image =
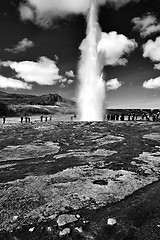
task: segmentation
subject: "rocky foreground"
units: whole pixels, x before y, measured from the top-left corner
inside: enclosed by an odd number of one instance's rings
[[[144,122],[95,122],[91,123],[79,122],[50,122],[46,123],[12,124],[1,126],[0,131],[0,239],[7,240],[34,240],[67,239],[89,239],[102,240],[106,239],[119,240],[156,240],[160,239],[160,184],[159,180],[160,172],[160,124]]]

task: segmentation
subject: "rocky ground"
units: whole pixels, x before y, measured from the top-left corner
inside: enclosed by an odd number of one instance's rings
[[[0,127],[0,240],[44,240],[59,239],[118,240],[160,240],[160,142],[160,124],[147,122],[55,122],[37,122],[25,124],[16,123],[9,123]]]

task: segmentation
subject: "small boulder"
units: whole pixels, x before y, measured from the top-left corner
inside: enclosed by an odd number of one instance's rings
[[[82,217],[78,214],[76,214],[76,218],[79,219]]]
[[[78,233],[83,233],[82,227],[75,227],[75,231]]]
[[[16,215],[14,216],[13,217],[13,221],[16,221],[18,218],[18,216]]]
[[[109,218],[107,222],[107,225],[113,226],[114,225],[117,223],[116,219],[113,218]]]
[[[67,228],[63,229],[63,230],[59,232],[59,236],[62,237],[68,235],[70,232],[70,228]]]
[[[52,231],[52,227],[50,226],[47,227],[47,232],[51,233]]]
[[[29,232],[33,232],[35,228],[36,227],[33,227],[29,229]]]
[[[75,215],[63,214],[59,216],[57,220],[57,223],[59,227],[66,225],[66,224],[74,222],[78,220],[76,216]]]

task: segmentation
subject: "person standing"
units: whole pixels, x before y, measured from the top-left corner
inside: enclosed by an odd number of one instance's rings
[[[25,120],[26,124],[27,123],[27,119],[28,119],[26,115]]]
[[[119,114],[116,114],[116,121],[119,121]]]
[[[4,125],[6,121],[6,117],[4,116],[3,115],[2,120],[2,121]]]
[[[23,123],[23,116],[21,114],[21,123]]]
[[[131,114],[128,114],[128,121],[132,120],[131,119]]]
[[[145,115],[146,114],[142,113],[142,121],[144,121]]]
[[[132,121],[135,121],[135,113],[133,113],[132,116]]]
[[[41,115],[40,120],[41,118],[41,122],[43,122],[43,115]]]
[[[125,116],[122,112],[121,116],[120,120],[121,118],[121,121],[124,121],[124,118]]]
[[[156,121],[159,121],[159,114],[160,116],[159,111],[156,115]]]

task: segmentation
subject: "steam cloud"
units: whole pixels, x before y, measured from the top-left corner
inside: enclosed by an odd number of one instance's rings
[[[82,54],[78,73],[80,82],[80,86],[78,100],[78,105],[80,117],[80,120],[85,121],[102,121],[104,113],[105,95],[105,84],[101,76],[103,67],[102,63],[103,59],[103,54],[98,52],[97,47],[99,42],[101,38],[101,31],[99,25],[97,21],[97,7],[96,2],[97,1],[93,0],[91,6],[90,10],[87,17],[87,28],[86,37],[83,41],[80,47]]]
[[[125,54],[127,54],[134,50],[137,45],[135,41],[127,39],[123,34],[119,35],[115,32],[108,33],[102,33],[100,27],[98,23],[97,8],[97,4],[96,0],[93,0],[91,5],[90,10],[87,16],[87,26],[86,37],[81,44],[80,49],[82,53],[80,62],[78,75],[79,75],[80,84],[78,100],[78,104],[80,116],[80,120],[87,121],[101,121],[104,119],[105,103],[105,96],[106,98],[105,89],[105,83],[103,80],[102,70],[105,65],[124,65],[127,63],[127,59],[121,57]]]

